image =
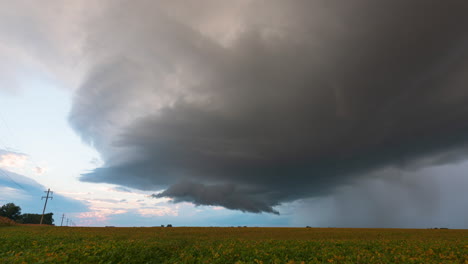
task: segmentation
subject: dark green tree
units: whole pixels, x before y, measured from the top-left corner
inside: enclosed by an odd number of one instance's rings
[[[6,203],[8,204],[4,204],[0,209],[0,216],[9,218],[10,219],[14,221],[20,220],[21,216],[21,208],[13,203]]]
[[[21,219],[20,223],[27,224],[40,224],[41,214],[23,214],[21,218]],[[44,214],[43,224],[49,225],[53,225],[54,220],[53,217],[53,213],[46,213],[48,214]]]

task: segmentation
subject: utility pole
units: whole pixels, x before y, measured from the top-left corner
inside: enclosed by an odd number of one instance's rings
[[[61,222],[61,226],[63,226],[64,214],[62,214]]]
[[[69,221],[68,217],[66,221],[66,226],[68,226]]]
[[[51,195],[54,193],[50,191],[50,187],[47,191],[43,191],[47,193],[46,197],[42,196],[41,200],[45,198],[46,199],[45,202],[42,215],[41,218],[40,223],[42,226],[44,214],[46,209],[46,204],[47,206],[48,199],[53,199],[53,197],[50,197],[49,194]]]

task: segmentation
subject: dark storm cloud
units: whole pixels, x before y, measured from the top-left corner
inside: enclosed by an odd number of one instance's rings
[[[266,212],[278,214],[279,213],[271,208],[271,199],[266,198],[267,194],[254,192],[246,190],[237,190],[236,186],[232,184],[218,185],[207,185],[191,182],[183,182],[170,186],[168,189],[161,193],[156,195],[152,195],[153,198],[175,197],[175,202],[180,202],[184,201],[202,205],[220,205],[226,208],[258,213],[262,212]]]
[[[204,205],[217,205],[250,212],[276,212],[272,206],[299,199],[329,194],[334,188],[352,182],[356,177],[386,167],[417,168],[462,159],[466,154],[468,127],[467,50],[468,3],[463,1],[365,1],[317,1],[252,1],[234,6],[208,1],[200,3],[204,16],[196,16],[197,6],[190,8],[177,2],[125,2],[107,7],[89,34],[89,53],[93,59],[87,79],[77,91],[69,121],[86,141],[94,145],[102,155],[106,165],[82,177],[83,181],[115,183],[135,188],[151,190],[169,188],[155,197],[170,197],[177,201],[188,201]]]

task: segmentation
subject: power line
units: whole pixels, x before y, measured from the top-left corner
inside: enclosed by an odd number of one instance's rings
[[[12,182],[23,190],[26,191],[26,189],[21,185],[11,178],[3,169],[0,169],[0,172],[5,176],[11,180],[9,181],[13,181]]]
[[[8,134],[9,141],[12,141],[13,135],[12,131],[8,125],[6,121],[6,120],[0,112],[0,122],[4,128],[4,129],[7,133],[4,135]],[[4,146],[5,150],[7,149],[6,144],[3,143],[2,145]],[[10,144],[9,143],[10,147],[14,145],[15,144]],[[2,140],[2,142],[4,142],[3,140],[6,140],[5,137]]]
[[[6,145],[0,137],[0,146],[5,150],[7,150],[8,149]]]

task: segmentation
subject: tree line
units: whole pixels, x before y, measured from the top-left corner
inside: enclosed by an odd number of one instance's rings
[[[21,207],[16,205],[13,203],[7,203],[0,207],[0,216],[8,218],[18,223],[25,224],[40,224],[41,216],[43,215],[39,214],[31,214],[29,213],[21,214]],[[46,213],[48,214],[44,214],[43,223],[44,224],[49,225],[53,225],[54,221],[53,217],[53,213]]]

